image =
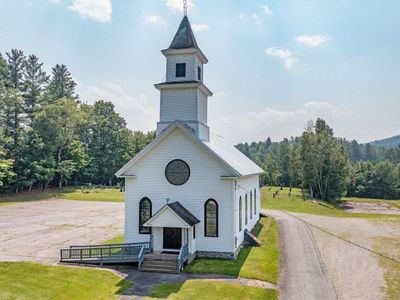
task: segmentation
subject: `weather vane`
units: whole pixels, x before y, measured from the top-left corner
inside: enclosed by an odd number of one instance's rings
[[[183,0],[184,16],[187,16],[188,10],[187,0]]]

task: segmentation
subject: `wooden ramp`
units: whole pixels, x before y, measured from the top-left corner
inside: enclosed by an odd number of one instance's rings
[[[140,269],[143,262],[145,254],[150,252],[150,243],[134,243],[132,244],[124,244],[102,245],[78,246],[70,246],[70,248],[60,250],[60,262],[67,263],[101,264],[126,263],[137,262]]]

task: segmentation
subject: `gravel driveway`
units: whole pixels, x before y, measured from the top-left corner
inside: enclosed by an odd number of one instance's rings
[[[59,259],[59,249],[74,245],[98,244],[123,233],[124,223],[124,203],[70,201],[62,200],[51,200],[47,201],[30,202],[0,207],[0,261],[30,261],[50,264],[57,263]]]
[[[280,211],[262,211],[278,220],[281,252],[280,261],[280,279],[279,286],[281,299],[286,300],[301,300],[305,299],[310,300],[330,300],[337,299],[336,293],[330,277],[322,260],[310,229],[302,222]]]
[[[280,280],[281,299],[322,299],[359,300],[373,300],[384,299],[387,288],[385,280],[385,270],[380,263],[381,257],[373,253],[379,243],[380,239],[400,240],[400,223],[375,222],[360,218],[341,218],[295,213],[287,213],[280,211],[263,211],[278,219],[281,245]],[[392,257],[399,257],[400,249],[385,248],[386,252],[390,253]],[[372,249],[372,252],[365,249]]]

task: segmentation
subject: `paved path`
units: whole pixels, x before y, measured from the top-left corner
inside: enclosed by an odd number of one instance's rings
[[[140,272],[134,269],[131,268],[127,269],[117,270],[128,280],[134,283],[133,288],[126,292],[124,296],[121,296],[121,300],[141,299],[146,296],[155,285],[163,284],[180,283],[189,280],[199,279],[216,281],[227,282],[248,286],[269,289],[276,289],[276,286],[270,283],[262,281],[243,278],[238,278],[224,275],[208,274],[190,274],[186,273],[174,274],[150,273]]]
[[[337,299],[334,287],[330,279],[327,271],[321,259],[319,251],[315,243],[312,233],[306,224],[281,211],[272,211],[264,210],[263,212],[277,219],[279,227],[281,254],[280,261],[280,284],[279,282],[281,300],[300,300],[304,299],[311,300],[326,300]]]
[[[124,221],[124,203],[89,202],[58,200],[47,200],[49,201],[29,202],[0,207],[0,261],[31,261],[50,264],[58,262],[60,249],[75,244],[98,244],[123,233]]]

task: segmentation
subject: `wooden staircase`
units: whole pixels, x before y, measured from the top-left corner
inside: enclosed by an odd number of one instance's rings
[[[145,255],[143,263],[139,271],[146,272],[167,273],[171,273],[175,274],[180,272],[178,264],[178,255],[170,254],[149,254]]]

